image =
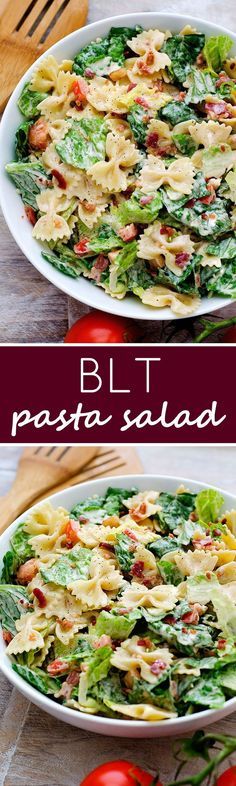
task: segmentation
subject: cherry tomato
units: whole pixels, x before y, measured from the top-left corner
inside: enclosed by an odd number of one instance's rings
[[[236,325],[233,325],[225,331],[222,338],[222,342],[227,343],[236,343]]]
[[[124,760],[117,760],[119,761],[108,762],[93,770],[82,782],[79,786],[151,786],[153,783],[156,786],[163,786],[159,781],[155,783],[153,776],[131,763]]]
[[[72,545],[74,545],[79,542],[80,529],[80,525],[78,521],[73,520],[69,520],[67,524],[65,529],[65,533],[67,537],[68,542]]]
[[[220,775],[216,782],[217,786],[236,786],[236,766],[235,766],[228,768],[225,772]]]
[[[137,340],[140,334],[138,326],[130,320],[122,317],[108,314],[98,311],[92,311],[75,322],[66,335],[64,341],[66,343],[128,343]]]

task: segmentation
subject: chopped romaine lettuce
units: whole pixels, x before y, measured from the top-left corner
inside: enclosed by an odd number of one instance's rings
[[[206,252],[207,254],[219,257],[224,260],[225,259],[232,259],[236,258],[236,238],[234,234],[228,237],[216,242],[212,241],[207,247]]]
[[[212,36],[207,39],[204,48],[204,54],[208,67],[212,69],[213,71],[218,72],[220,71],[224,62],[225,61],[233,43],[232,39],[227,35],[222,34],[217,36]]]
[[[217,680],[213,678],[210,678],[208,674],[207,677],[197,680],[194,685],[183,697],[183,703],[198,704],[204,707],[206,706],[212,709],[216,709],[222,707],[225,702],[225,697],[223,692],[218,684]]]
[[[88,69],[88,77],[94,74],[105,75],[123,65],[125,58],[125,51],[127,47],[127,41],[137,35],[143,29],[137,25],[135,28],[112,28],[107,36],[99,40],[92,42],[86,46],[76,55],[73,66],[75,73],[82,75],[86,74],[86,69]],[[99,69],[99,63],[101,64]]]
[[[150,113],[146,108],[139,104],[133,102],[133,105],[131,106],[127,115],[127,120],[129,123],[135,139],[139,145],[144,146],[146,141],[147,133],[147,124],[150,117]]]
[[[198,120],[198,116],[192,107],[188,106],[184,101],[173,100],[161,109],[159,110],[158,114],[161,119],[168,122],[173,126],[177,124],[191,120],[191,119]]]
[[[50,677],[46,672],[39,668],[30,669],[27,666],[14,663],[12,667],[14,671],[31,685],[42,693],[46,695],[53,695],[59,690],[61,686],[61,682],[58,678],[54,677]]]
[[[125,573],[129,573],[131,569],[132,565],[134,561],[134,553],[136,544],[134,540],[130,538],[128,534],[122,533],[118,533],[116,541],[115,552],[116,558],[119,564],[120,569]]]
[[[196,508],[199,519],[208,524],[208,523],[217,521],[224,501],[224,497],[217,490],[211,489],[205,489],[196,495]]]
[[[157,515],[164,532],[170,530],[171,532],[189,518],[189,514],[194,510],[195,504],[195,495],[188,492],[183,492],[176,495],[172,495],[168,493],[162,492],[159,496],[159,502],[161,506],[161,511],[159,511]]]
[[[86,170],[99,161],[105,159],[106,139],[108,130],[105,120],[98,117],[91,118],[85,117],[78,121],[73,121],[73,124],[62,140],[55,145],[57,152],[64,163]]]
[[[40,572],[43,579],[46,583],[52,583],[56,585],[67,587],[69,583],[81,579],[86,580],[89,576],[89,568],[92,556],[92,550],[76,546],[66,554],[61,555],[53,564],[51,567],[45,568],[41,568]]]
[[[150,195],[150,201],[142,203],[144,197],[142,193],[136,190],[132,195],[131,198],[122,202],[119,207],[116,215],[122,226],[132,223],[143,224],[148,224],[154,221],[157,217],[162,205],[162,198],[160,192]]]
[[[49,177],[41,164],[42,163],[28,161],[28,162],[21,161],[17,162],[13,162],[6,165],[6,170],[14,182],[20,194],[25,205],[31,206],[34,210],[38,210],[36,199],[37,194],[48,186]]]
[[[207,288],[208,292],[216,294],[222,296],[236,298],[236,257],[228,264],[223,266],[216,271],[207,283]]]
[[[104,634],[109,635],[113,640],[121,641],[128,638],[133,630],[137,622],[137,620],[141,618],[141,613],[137,608],[131,611],[121,615],[103,610],[99,615],[95,626],[93,627],[92,632],[95,635],[100,636]]]
[[[170,584],[176,586],[182,582],[183,576],[175,564],[175,563],[171,562],[165,557],[158,562],[158,568],[162,578],[166,584]]]
[[[184,155],[189,156],[191,157],[195,151],[196,151],[197,147],[195,143],[190,134],[186,133],[175,133],[171,136],[178,150]]]
[[[0,584],[0,621],[3,629],[9,632],[14,636],[16,633],[15,623],[25,611],[28,611],[30,606],[27,592],[24,587],[13,584]]]
[[[106,678],[110,668],[110,661],[112,653],[112,648],[108,646],[104,646],[95,650],[88,662],[87,674],[88,686],[89,688],[93,686],[98,682]]]
[[[167,53],[171,60],[170,72],[178,82],[183,83],[198,55],[202,50],[204,46],[205,40],[204,34],[192,33],[187,35],[177,35],[167,38],[164,47],[164,51]]]
[[[27,119],[31,119],[39,116],[41,111],[37,108],[40,102],[47,98],[47,94],[34,91],[29,88],[29,83],[26,83],[23,88],[22,92],[18,100],[17,104],[21,112]]]
[[[29,152],[28,136],[29,130],[33,122],[29,120],[25,120],[18,128],[15,135],[15,152],[17,161],[21,161],[27,159]]]
[[[219,145],[213,145],[204,150],[202,157],[202,166],[204,177],[207,178],[213,177],[216,178],[222,177],[226,171],[233,167],[235,160],[235,153],[228,144]]]
[[[216,78],[212,73],[206,69],[201,70],[197,68],[193,68],[188,76],[188,80],[189,88],[185,100],[187,104],[197,104],[201,102],[208,97],[209,94],[216,94],[216,86],[215,88]]]

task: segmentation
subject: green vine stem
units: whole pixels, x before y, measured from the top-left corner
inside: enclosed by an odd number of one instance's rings
[[[200,343],[206,339],[209,335],[215,331],[232,326],[232,325],[236,324],[236,317],[226,319],[215,322],[208,320],[202,320],[202,324],[203,328],[202,332],[194,339],[194,343]]]
[[[175,780],[169,783],[168,786],[185,786],[200,786],[213,772],[217,773],[218,766],[236,750],[236,738],[218,734],[205,734],[202,741],[204,746],[208,743],[212,748],[217,741],[223,746],[216,756],[209,760],[203,769],[197,774],[192,776],[188,776],[182,779]]]

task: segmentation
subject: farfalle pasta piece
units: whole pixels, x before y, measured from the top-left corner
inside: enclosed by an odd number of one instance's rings
[[[133,75],[139,74],[144,75],[154,75],[156,76],[167,67],[171,65],[170,57],[165,53],[160,51],[166,35],[158,30],[150,30],[148,31],[144,31],[134,38],[129,41],[128,44],[135,53],[140,55],[140,57],[136,59],[132,71]]]
[[[223,123],[211,120],[207,121],[203,120],[203,121],[199,123],[192,121],[189,125],[189,133],[197,144],[207,148],[213,145],[216,145],[227,140],[230,136],[232,129],[229,125],[227,126]]]
[[[71,72],[73,64],[73,61],[69,60],[64,60],[59,64],[56,60],[53,55],[48,55],[42,59],[37,67],[33,73],[33,75],[30,84],[31,89],[35,91],[42,92],[48,92],[55,88],[57,82],[57,78],[60,71],[67,72]],[[76,78],[76,75],[73,76]]]
[[[224,513],[224,518],[226,522],[228,528],[232,533],[235,537],[236,535],[236,510],[232,509],[231,511],[226,511],[225,515]]]
[[[78,207],[78,213],[80,220],[90,229],[94,227],[97,223],[106,209],[108,205],[106,199],[101,196],[97,203],[93,203],[85,201],[80,201]]]
[[[227,59],[224,64],[224,69],[228,75],[229,76],[233,79],[236,79],[236,57],[232,57]]]
[[[88,173],[98,186],[102,186],[104,193],[105,191],[118,192],[127,189],[127,171],[134,166],[140,160],[140,155],[135,146],[130,140],[116,134],[109,132],[107,136],[106,145],[106,154],[109,160],[98,162],[91,167]]]
[[[147,589],[144,585],[139,584],[136,582],[132,582],[130,586],[124,591],[120,602],[122,607],[130,610],[136,607],[141,607],[152,608],[165,611],[171,611],[175,606],[177,599],[177,588],[169,584],[168,587],[164,585],[159,585],[151,589]]]
[[[133,678],[141,678],[151,684],[156,684],[156,676],[151,670],[151,666],[157,661],[161,660],[165,664],[166,668],[171,664],[173,657],[167,647],[161,647],[146,649],[145,644],[139,644],[140,640],[139,636],[134,636],[122,642],[111,657],[111,665],[117,668],[130,673]]]
[[[153,705],[147,703],[135,704],[125,704],[123,705],[109,700],[109,705],[110,709],[121,714],[135,719],[153,722],[160,721],[177,717],[177,713],[168,711],[162,708],[159,708]]]
[[[219,583],[223,585],[228,584],[232,582],[236,582],[236,561],[234,560],[230,562],[217,568],[216,573]]]
[[[122,109],[119,104],[120,97],[127,92],[127,87],[123,85],[113,84],[110,80],[103,77],[95,77],[90,83],[87,97],[88,103],[92,105],[98,112],[104,112],[108,113],[118,111],[122,112]],[[127,109],[123,108],[123,112],[125,113]]]
[[[209,244],[203,242],[198,245],[197,249],[197,253],[202,256],[201,262],[201,266],[204,267],[213,267],[220,268],[221,266],[221,258],[215,255],[211,255],[207,252],[207,248]]]
[[[169,305],[171,309],[177,316],[187,316],[196,311],[200,301],[199,297],[194,295],[178,294],[167,288],[162,286],[153,286],[145,290],[142,296],[142,302],[147,305],[154,307],[162,308]]]
[[[39,650],[44,648],[44,639],[43,632],[45,629],[45,621],[40,620],[34,613],[27,613],[15,622],[17,633],[10,642],[7,648],[8,655],[16,655],[33,650]]]
[[[161,222],[157,221],[144,230],[139,239],[137,256],[151,262],[153,268],[163,268],[165,264],[178,278],[182,275],[183,269],[189,261],[194,251],[194,245],[189,235],[173,235],[171,238],[163,232]]]
[[[25,523],[25,530],[30,536],[30,544],[35,551],[37,556],[42,556],[48,553],[54,552],[58,548],[59,548],[64,537],[65,529],[69,519],[69,514],[62,508],[54,509],[50,503],[45,502],[37,508],[35,508],[28,516]]]
[[[178,568],[183,576],[191,576],[195,575],[199,573],[204,573],[213,571],[217,563],[217,556],[199,549],[193,552],[189,550],[185,553],[179,553],[174,555],[174,560]]]
[[[172,192],[170,195],[172,199],[179,198],[179,194],[190,194],[192,189],[194,174],[194,168],[191,160],[187,157],[180,157],[171,163],[167,169],[163,160],[153,155],[149,154],[147,160],[142,169],[139,179],[139,185],[143,193],[147,194],[155,192],[161,186],[165,184],[170,186]]]
[[[70,201],[67,196],[55,188],[54,190],[48,189],[41,191],[37,197],[37,201],[40,212],[45,213],[37,221],[34,227],[33,226],[32,236],[40,240],[55,241],[59,239],[68,239],[72,233],[72,229],[61,213],[67,210],[70,205]]]
[[[162,508],[158,502],[159,493],[155,491],[151,491],[147,492],[141,492],[132,496],[132,497],[124,500],[124,506],[128,508],[131,519],[138,523],[141,522],[151,515],[154,515]]]
[[[81,610],[94,609],[104,607],[108,602],[108,597],[107,592],[112,592],[116,591],[121,587],[122,581],[122,577],[119,571],[115,568],[112,560],[106,560],[100,555],[94,554],[91,561],[90,568],[90,579],[86,580],[78,580],[69,584],[68,588],[71,592],[81,603]]]

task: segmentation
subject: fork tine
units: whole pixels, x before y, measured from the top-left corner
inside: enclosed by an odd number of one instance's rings
[[[52,22],[55,16],[59,13],[60,9],[63,4],[63,0],[54,0],[47,9],[40,20],[35,29],[30,37],[30,39],[33,45],[36,46],[41,42],[41,39],[46,32],[48,28]],[[46,4],[46,0],[44,0],[44,7]],[[42,2],[42,0],[39,1]]]
[[[22,17],[30,4],[31,0],[16,0],[9,0],[6,5],[0,17],[0,34],[3,30],[4,36],[15,31]]]
[[[47,0],[36,0],[28,15],[20,28],[21,35],[24,37],[27,37],[30,30],[40,14],[42,13],[45,6],[47,2]],[[50,1],[53,3],[53,0]]]

